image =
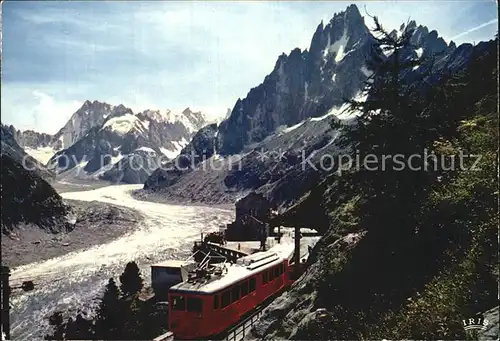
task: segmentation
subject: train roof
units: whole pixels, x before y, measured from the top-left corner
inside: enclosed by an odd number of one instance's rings
[[[167,260],[151,265],[151,267],[160,267],[177,268],[182,266],[186,266],[194,263],[194,262],[182,260]]]
[[[204,294],[209,294],[217,292],[260,272],[265,269],[270,268],[281,263],[286,259],[291,259],[294,251],[294,244],[292,240],[277,244],[265,252],[260,252],[240,258],[235,264],[226,264],[227,272],[220,276],[213,276],[209,279],[204,281],[190,282],[183,282],[173,286],[168,290],[175,292],[180,292]]]

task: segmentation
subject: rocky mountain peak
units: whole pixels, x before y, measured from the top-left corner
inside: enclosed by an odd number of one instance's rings
[[[96,110],[109,109],[113,106],[104,102],[100,102],[96,100],[92,101],[88,100],[86,100],[83,104],[75,113],[82,113],[87,112],[90,110]]]
[[[144,116],[153,121],[173,124],[178,123],[184,125],[187,130],[194,132],[201,128],[206,124],[206,120],[204,115],[201,111],[195,112],[189,107],[186,107],[183,111],[179,112],[174,112],[168,109],[164,111],[148,109],[138,114],[140,116]]]
[[[309,50],[294,49],[288,55],[283,53],[279,56],[271,73],[265,77],[263,83],[251,89],[246,97],[236,102],[230,116],[220,124],[218,136],[218,149],[221,154],[233,154],[241,152],[245,147],[258,143],[275,132],[278,127],[294,125],[307,118],[325,115],[331,108],[341,106],[346,98],[355,97],[372,71],[367,68],[367,60],[373,54],[373,46],[376,42],[357,6],[352,4],[343,11],[334,14],[327,24],[320,22],[311,40]],[[412,20],[399,26],[392,34],[398,37],[409,30],[413,31],[411,42],[412,46],[408,48],[401,54],[401,58],[427,57],[442,53],[450,56],[456,47],[454,43],[447,44],[435,30],[431,31],[425,26],[417,25],[416,21]],[[418,67],[409,71],[419,73]],[[470,53],[470,49],[465,49],[462,54]],[[447,63],[444,58],[440,63]],[[463,61],[466,57],[458,58]]]
[[[194,112],[189,108],[191,107],[188,107],[186,108],[181,112],[185,115],[191,114]]]
[[[194,132],[203,127],[206,123],[206,119],[205,115],[203,115],[201,111],[194,112],[188,107],[182,111],[182,116],[180,117],[180,121],[184,123],[188,128],[188,130],[190,125],[193,129],[191,130]]]
[[[26,130],[24,131],[18,130],[12,125],[6,125],[2,124],[2,129],[8,132],[22,148],[29,148],[34,149],[42,147],[47,147],[51,144],[53,137],[52,135],[44,133],[39,133],[33,130]]]
[[[422,49],[421,52],[426,55],[432,55],[440,53],[450,49],[452,50],[456,48],[456,44],[451,41],[449,45],[445,42],[443,38],[439,36],[438,32],[435,30],[428,31],[430,30],[425,26],[419,25],[418,26],[415,20],[412,20],[407,23],[408,24],[402,23],[398,30],[395,29],[390,32],[390,36],[397,37],[408,31],[412,29],[413,33],[410,42],[416,49]]]
[[[88,133],[90,129],[101,125],[111,116],[115,116],[123,114],[127,112],[132,112],[130,109],[126,108],[122,105],[114,107],[109,104],[95,100],[92,103],[90,100],[86,100],[82,106],[72,115],[68,121],[54,136],[53,148],[58,149],[67,148],[73,144]]]
[[[370,32],[365,25],[364,20],[355,4],[347,7],[345,11],[333,14],[334,15],[327,25],[323,27],[323,21],[319,24],[315,33],[312,39],[309,51],[315,58],[324,57],[330,54],[337,54],[337,61],[343,53],[352,50],[357,44],[361,44],[370,36]]]
[[[347,16],[361,17],[361,15],[357,6],[358,5],[352,4],[346,8],[345,12]]]
[[[252,88],[245,98],[236,102],[229,118],[221,123],[219,130],[220,154],[231,154],[240,152],[246,145],[261,141],[275,131],[277,127],[293,125],[307,118],[324,115],[333,105],[341,105],[344,97],[351,98],[358,92],[367,76],[362,68],[370,51],[371,43],[373,39],[356,5],[351,5],[344,11],[335,14],[325,27],[322,21],[318,26],[312,38],[309,50],[293,49],[288,55],[284,53],[279,56],[273,70],[258,87]]]
[[[428,56],[438,54],[445,52],[451,52],[456,48],[456,44],[452,42],[448,45],[443,38],[439,36],[438,32],[435,30],[430,31],[426,26],[418,25],[412,20],[405,29],[413,29],[414,31],[412,36],[409,42],[417,49],[421,49],[419,53],[424,56]]]
[[[408,29],[414,29],[418,26],[417,25],[415,20],[412,20],[408,23],[407,28]]]

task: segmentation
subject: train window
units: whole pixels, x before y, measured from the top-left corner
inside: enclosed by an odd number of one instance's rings
[[[252,292],[256,290],[256,280],[255,278],[251,278],[249,282],[249,292]]]
[[[274,273],[273,269],[270,269],[268,272],[269,281],[270,281],[274,280],[274,276],[273,278]]]
[[[224,292],[221,297],[221,308],[223,308],[229,305],[230,303],[231,293],[228,289],[228,291]]]
[[[173,275],[181,275],[181,271],[180,268],[176,268],[166,267],[168,268],[164,268],[166,269],[164,270],[166,274]]]
[[[281,276],[284,272],[284,264],[281,264],[280,267],[280,274]]]
[[[187,300],[187,311],[190,312],[202,312],[202,300],[199,298],[192,297],[188,297]]]
[[[279,267],[275,267],[274,270],[274,278],[280,277],[279,276]]]
[[[236,302],[240,297],[240,287],[239,285],[235,285],[232,290],[232,302]]]
[[[268,272],[266,271],[262,273],[262,280],[263,284],[266,284],[268,281]]]
[[[243,297],[247,295],[249,291],[248,288],[248,283],[249,285],[248,281],[246,281],[241,284],[241,296]]]
[[[186,301],[184,296],[173,296],[172,307],[173,310],[180,311],[184,311],[186,307]]]
[[[219,295],[214,295],[213,300],[213,307],[214,309],[218,309],[219,307]]]

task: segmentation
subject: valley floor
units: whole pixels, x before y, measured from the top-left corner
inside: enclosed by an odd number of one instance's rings
[[[14,339],[41,339],[49,331],[48,318],[54,311],[63,311],[73,315],[79,311],[93,313],[96,301],[108,279],[113,276],[117,281],[127,262],[136,261],[140,268],[145,281],[149,283],[150,265],[166,259],[182,259],[189,256],[194,242],[200,238],[200,234],[215,230],[234,219],[234,210],[205,206],[169,205],[136,200],[131,196],[131,192],[140,189],[143,185],[116,185],[96,189],[61,193],[65,200],[77,200],[90,206],[82,206],[83,210],[88,213],[88,221],[99,220],[99,215],[91,212],[100,211],[95,205],[102,208],[116,207],[125,217],[135,211],[134,217],[137,221],[133,228],[117,237],[101,240],[99,245],[83,248],[44,260],[37,257],[29,260],[37,260],[11,270],[11,285],[18,285],[25,280],[34,280],[35,289],[27,293],[17,290],[12,293],[11,332]],[[85,238],[92,238],[89,233]],[[62,249],[70,248],[61,246]],[[42,244],[31,244],[37,246]]]
[[[58,180],[51,182],[52,187],[60,194],[68,192],[76,192],[87,191],[109,186],[112,185],[111,183],[106,181],[92,180],[88,180],[72,179],[71,182],[62,180]]]
[[[189,199],[179,195],[172,194],[166,195],[163,193],[156,193],[151,191],[147,191],[142,189],[139,189],[131,192],[132,197],[137,200],[141,201],[161,204],[176,205],[199,206],[208,206],[221,209],[233,210],[235,206],[234,204],[237,200],[234,198],[229,198],[229,197],[221,202],[216,200],[215,202],[211,202],[209,198]]]

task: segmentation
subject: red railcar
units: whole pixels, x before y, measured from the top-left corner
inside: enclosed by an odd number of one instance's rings
[[[225,265],[226,272],[218,276],[208,276],[203,280],[193,280],[177,284],[169,289],[169,329],[174,335],[176,339],[194,339],[205,338],[219,334],[237,322],[245,315],[268,298],[291,284],[289,262],[293,253],[293,244],[278,244],[266,252],[261,252],[238,259],[236,264]]]

